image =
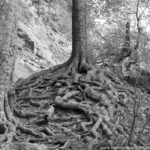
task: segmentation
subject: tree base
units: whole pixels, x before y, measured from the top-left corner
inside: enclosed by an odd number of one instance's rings
[[[74,64],[65,65],[52,70],[51,72],[47,70],[36,76],[21,81],[21,84],[17,84],[13,90],[10,90],[4,104],[6,118],[13,128],[11,142],[15,141],[19,143],[25,142],[26,143],[30,143],[43,144],[50,149],[70,150],[83,149],[87,150],[98,149],[102,147],[123,146],[129,146],[135,143],[132,138],[133,134],[130,127],[133,125],[132,121],[134,117],[133,109],[137,108],[135,105],[135,99],[133,95],[138,97],[142,92],[138,89],[132,87],[123,82],[108,68],[96,68],[86,63],[81,64],[80,71],[75,69]],[[140,109],[142,108],[138,108],[138,112]]]

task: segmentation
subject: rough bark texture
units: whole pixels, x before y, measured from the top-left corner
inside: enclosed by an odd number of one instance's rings
[[[80,64],[83,59],[85,59],[86,55],[87,44],[87,40],[86,23],[86,0],[73,0],[72,21],[72,33],[73,37],[72,42],[73,43],[72,50],[73,48],[72,54],[70,59],[74,59],[74,63],[76,63],[75,67],[79,67]]]
[[[15,1],[17,0],[1,0],[0,3],[0,111],[2,111],[4,95],[5,95],[6,91],[10,86],[13,79],[13,71],[15,59],[16,48],[15,44],[16,40],[16,27],[17,21],[16,23],[15,8]]]

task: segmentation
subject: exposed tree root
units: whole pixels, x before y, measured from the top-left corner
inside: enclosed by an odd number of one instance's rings
[[[96,122],[92,128],[91,131],[95,138],[98,138],[99,137],[99,133],[96,131],[99,127],[102,122],[102,118],[101,114],[97,114],[98,116],[98,118]]]
[[[31,135],[38,138],[43,138],[46,136],[42,133],[38,133],[36,132],[32,129],[31,129],[21,126],[18,125],[16,129],[17,130],[18,130],[22,133],[24,133],[28,135]]]
[[[9,128],[6,135],[7,141],[19,140],[31,143],[44,144],[55,149],[59,149],[63,150],[68,149],[72,146],[73,141],[79,140],[84,145],[89,145],[87,149],[92,150],[96,144],[103,142],[110,143],[111,146],[127,146],[128,139],[131,139],[131,145],[134,141],[133,136],[131,138],[129,133],[131,125],[131,121],[133,116],[133,106],[135,99],[138,100],[137,93],[143,94],[141,91],[128,85],[120,80],[111,70],[106,68],[102,69],[94,68],[85,63],[81,66],[82,71],[77,73],[75,70],[73,70],[71,65],[67,68],[50,72],[50,70],[21,81],[21,82],[16,84],[14,89],[9,92],[4,101],[4,110],[8,123],[1,128],[5,129]],[[144,129],[138,131],[141,133],[137,133],[137,137],[143,133]],[[148,95],[144,95],[148,101]],[[142,112],[138,112],[139,117]],[[91,142],[95,140],[95,144]],[[147,105],[146,100],[144,105]],[[143,109],[140,106],[139,109]],[[65,72],[65,74],[61,73]]]

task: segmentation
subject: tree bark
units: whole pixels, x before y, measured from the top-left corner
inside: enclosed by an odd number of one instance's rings
[[[72,53],[70,58],[69,61],[74,63],[74,68],[78,70],[80,68],[81,62],[85,59],[86,59],[87,42],[87,38],[86,23],[86,0],[73,0],[72,7],[72,39]]]
[[[86,11],[87,7],[86,0],[72,0],[72,52],[70,57],[67,62],[58,66],[58,68],[56,65],[56,71],[60,69],[68,68],[68,66],[71,66],[72,70],[75,70],[75,72],[82,72],[82,71],[84,67],[86,71],[88,67],[89,69],[88,65],[84,65],[88,62],[87,53],[86,55],[87,45],[87,39],[86,22]]]
[[[15,8],[15,4],[16,0],[1,0],[0,3],[0,111],[3,111],[3,103],[4,97],[8,88],[11,86],[12,82],[12,75],[14,66],[16,51],[15,40],[16,42],[16,23]]]

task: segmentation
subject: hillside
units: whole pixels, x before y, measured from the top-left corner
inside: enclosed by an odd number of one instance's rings
[[[58,1],[48,1],[28,0],[18,0],[18,4],[17,11],[19,20],[18,21],[18,27],[17,31],[18,39],[17,45],[18,44],[17,58],[15,66],[14,77],[14,82],[19,78],[25,78],[37,71],[59,64],[63,62],[69,58],[71,50],[71,8],[70,4],[66,1],[62,0],[57,2]]]

